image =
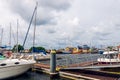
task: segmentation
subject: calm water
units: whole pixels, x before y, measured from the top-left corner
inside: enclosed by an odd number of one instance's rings
[[[50,79],[50,76],[46,74],[38,72],[35,72],[29,71],[20,76],[8,79],[5,80],[67,80],[69,79],[58,78],[54,79]]]

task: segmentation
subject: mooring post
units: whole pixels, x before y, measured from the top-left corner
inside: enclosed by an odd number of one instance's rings
[[[56,77],[58,74],[58,72],[56,72],[56,51],[55,50],[51,50],[50,55],[51,53],[50,62],[50,74],[51,78]]]

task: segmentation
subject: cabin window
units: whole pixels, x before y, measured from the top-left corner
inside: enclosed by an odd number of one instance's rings
[[[1,64],[0,65],[0,66],[4,66],[8,64],[3,63]]]
[[[15,62],[15,64],[19,64],[19,62]]]

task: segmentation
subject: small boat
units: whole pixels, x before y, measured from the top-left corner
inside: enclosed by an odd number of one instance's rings
[[[118,53],[118,51],[103,51],[103,54],[114,54]]]
[[[9,59],[2,56],[0,56],[0,80],[9,78],[17,76],[22,74],[31,68],[32,66],[35,62],[31,57],[32,56],[30,56],[25,59],[21,59],[24,57],[20,57],[18,60],[17,58],[15,59],[9,58]]]
[[[110,52],[105,52],[101,55],[103,56],[99,58],[96,60],[100,63],[106,64],[107,63],[120,63],[120,53],[119,53],[116,51],[112,51]]]
[[[118,51],[110,51],[98,50],[98,53],[101,54],[111,54],[118,53]]]
[[[62,51],[63,54],[71,54],[73,52],[69,51]]]
[[[63,51],[62,49],[62,53],[65,54],[71,54],[73,49],[73,47],[66,47]]]

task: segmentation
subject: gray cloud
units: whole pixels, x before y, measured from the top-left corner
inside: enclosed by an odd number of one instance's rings
[[[38,4],[37,17],[37,25],[43,25],[48,24],[53,25],[57,24],[57,21],[55,19],[56,15],[55,17],[54,12],[57,13],[59,13],[59,11],[66,10],[70,7],[70,3],[69,0],[38,0]],[[20,15],[23,19],[29,23],[33,12],[33,10],[35,6],[36,0],[23,0],[25,1],[21,0],[9,0],[9,1],[7,0],[8,3],[13,11]]]
[[[115,28],[116,30],[120,30],[120,24],[115,24]]]
[[[119,36],[120,24],[119,26],[120,20],[120,8],[119,10],[120,1],[118,0],[90,0],[92,1],[86,0],[38,0],[39,5],[38,6],[37,23],[36,40],[36,44],[43,45],[48,45],[52,46],[59,45],[66,45],[66,40],[68,41],[67,44],[71,43],[73,44],[77,44],[76,40],[77,41],[80,43],[84,43],[83,44],[91,41],[92,42],[97,45],[98,44],[112,43],[114,41],[115,43],[115,41],[119,42],[120,40]],[[22,27],[21,27],[23,35],[27,34],[26,33],[26,30],[30,21],[30,19],[32,15],[32,13],[36,4],[35,0],[6,0],[8,4],[6,4],[0,3],[1,5],[0,10],[2,15],[0,15],[1,19],[0,22],[5,24],[10,22],[11,21],[13,22],[17,20],[15,19],[14,21],[11,19],[18,18],[16,17],[20,18],[20,23],[22,20]],[[28,37],[28,40],[31,40],[32,38],[33,31],[33,27],[31,27],[31,30]],[[21,41],[23,39],[21,35]],[[33,42],[29,41],[27,42],[31,43]],[[9,3],[9,7],[7,7],[8,5]],[[16,23],[15,25],[12,26],[16,26]],[[1,6],[2,4],[3,6],[3,7]],[[1,17],[5,16],[4,17],[4,18]],[[8,28],[9,27],[5,28],[8,29]],[[73,1],[72,3],[70,2]],[[7,18],[6,16],[7,14]]]
[[[39,0],[40,5],[50,9],[50,8],[55,9],[58,11],[61,10],[65,10],[69,8],[70,6],[70,0]]]
[[[52,34],[56,32],[55,30],[48,30],[48,33]]]
[[[96,36],[101,36],[106,37],[104,36],[109,36],[113,33],[111,32],[112,33],[109,32],[100,32],[102,33],[99,32],[94,33],[98,35]]]

